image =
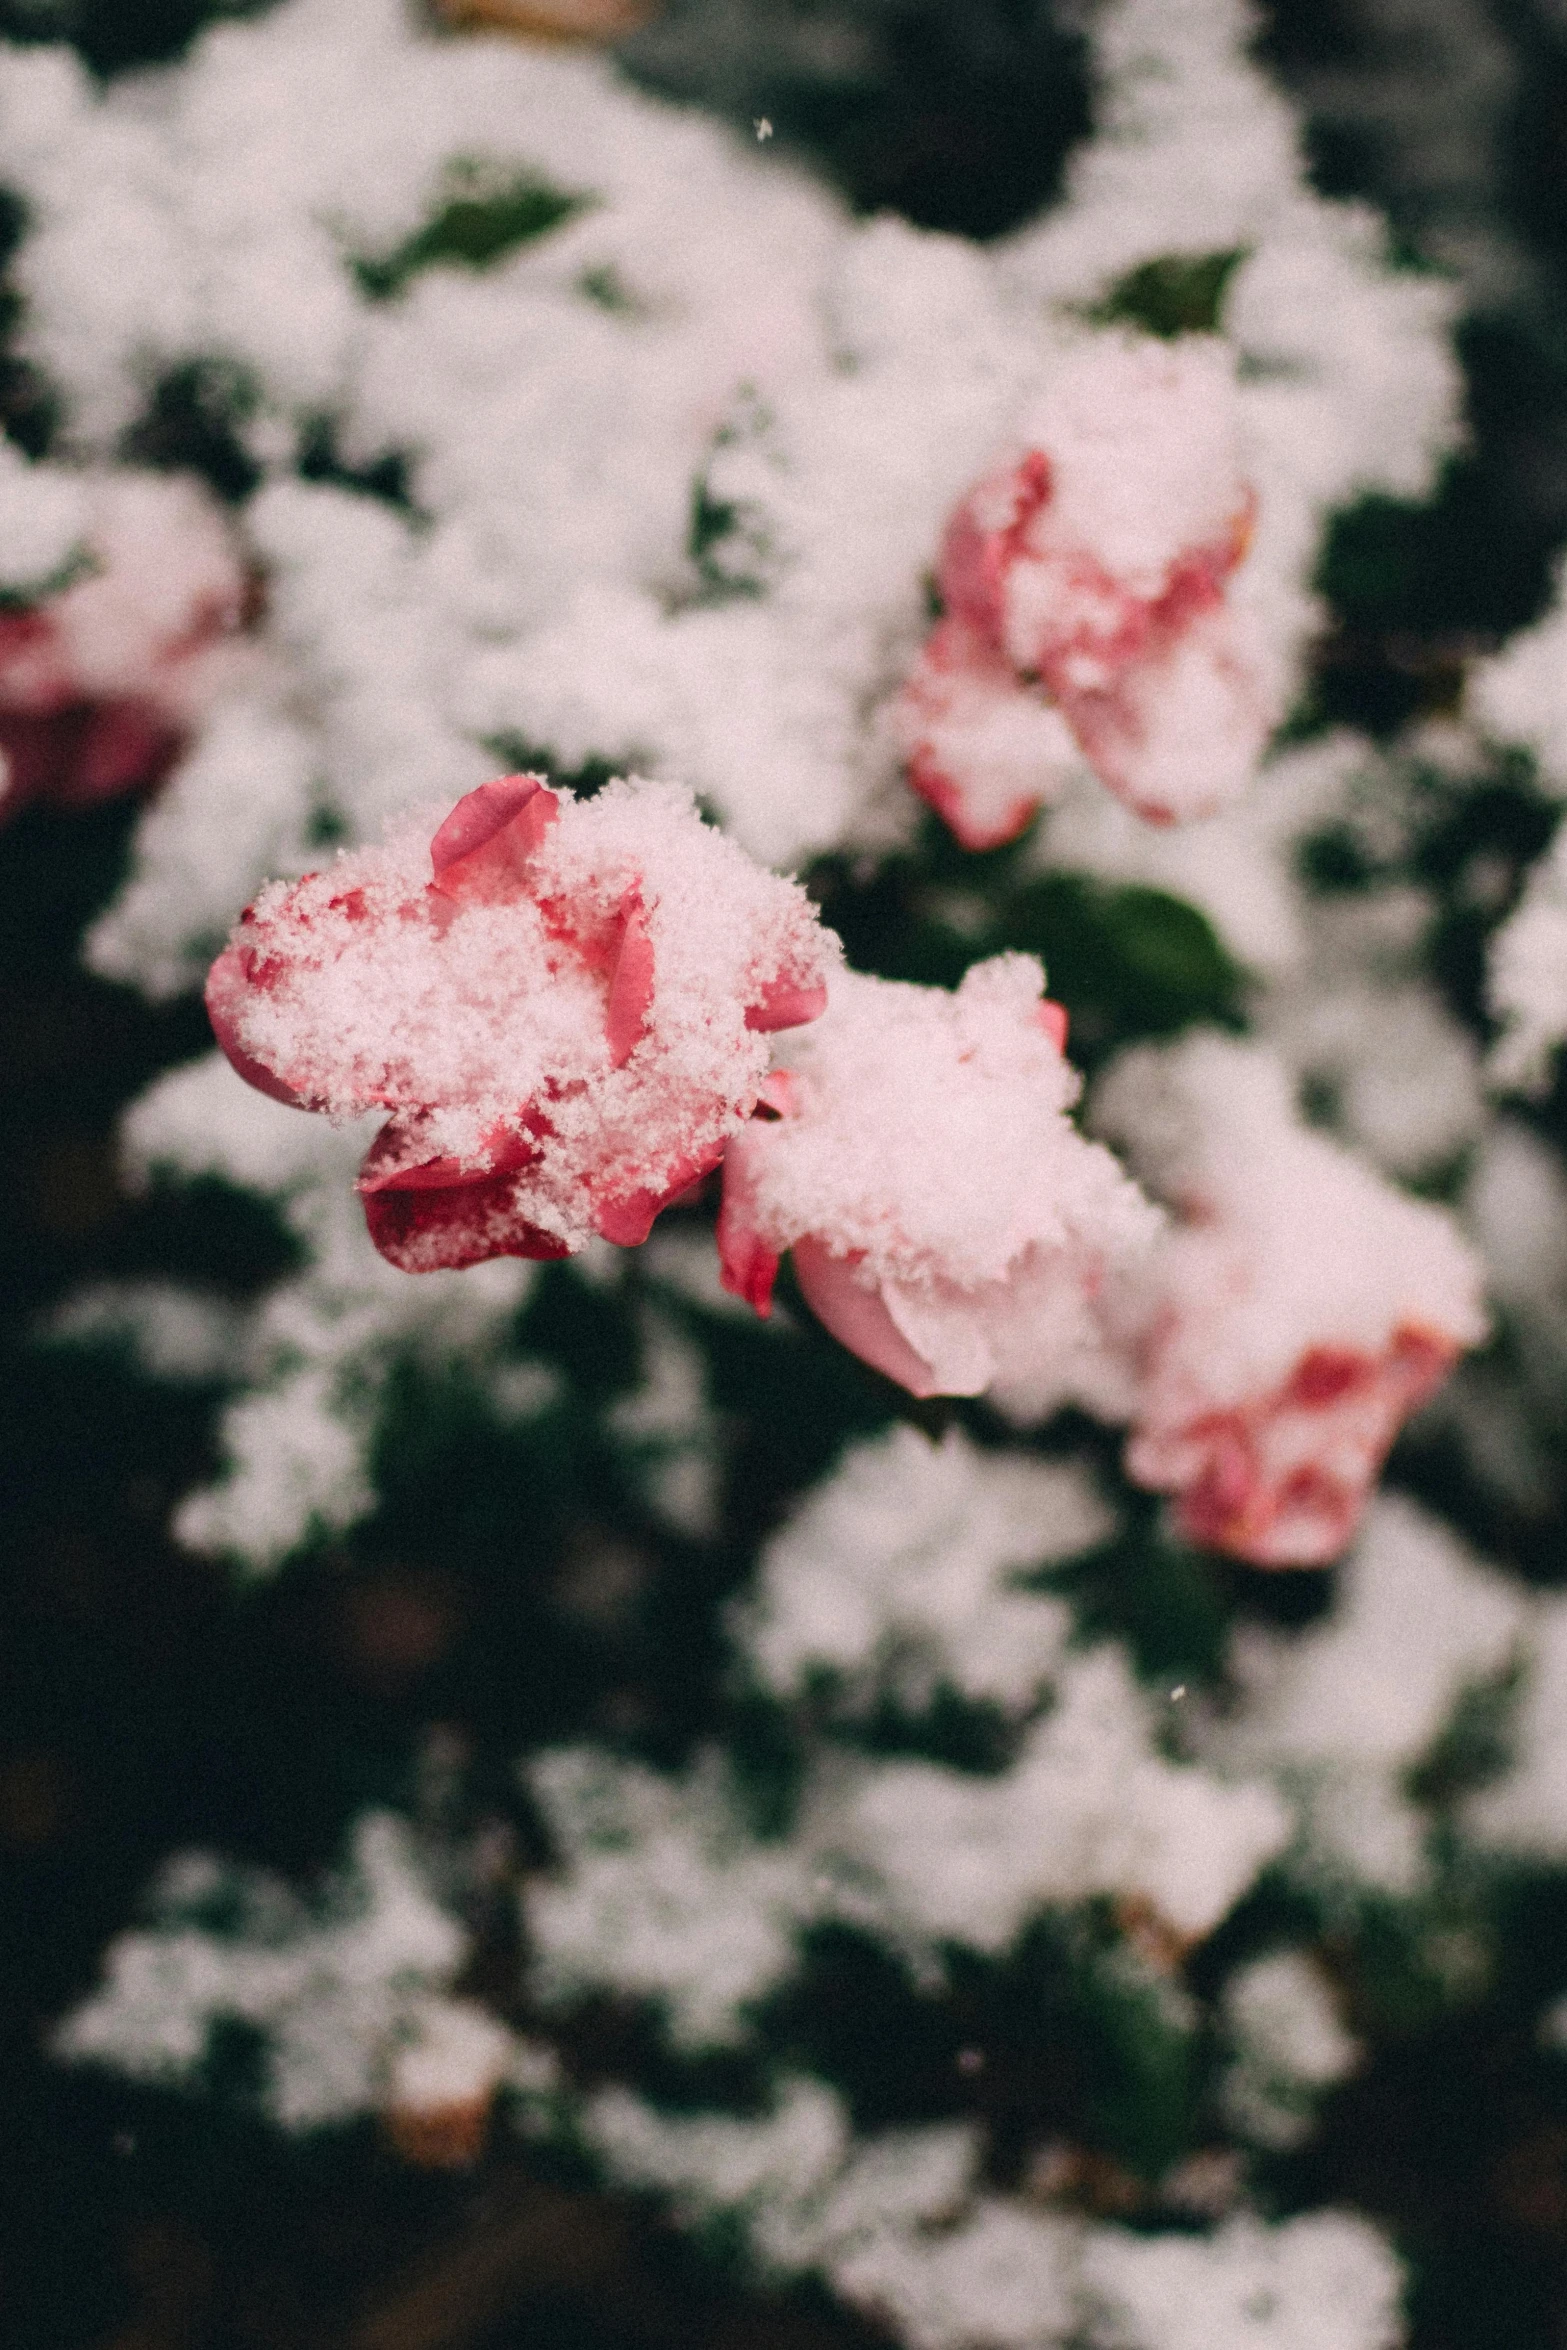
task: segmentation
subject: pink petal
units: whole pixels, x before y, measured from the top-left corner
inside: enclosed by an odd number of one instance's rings
[[[961,847],[974,853],[1004,846],[1026,831],[1042,803],[1036,795],[1020,795],[998,814],[975,812],[964,786],[922,752],[916,752],[909,765],[908,778],[913,789],[937,811]]]
[[[605,1022],[612,1063],[617,1068],[625,1064],[644,1032],[654,993],[654,959],[653,946],[639,892],[634,887],[626,892],[620,907],[621,930],[606,1007]]]
[[[131,791],[149,790],[164,780],[183,747],[184,737],[143,704],[121,700],[96,705],[77,703],[48,710],[0,710],[0,747],[8,767],[5,812],[12,815],[34,799],[67,808],[87,807]]]
[[[906,683],[896,711],[897,730],[907,749],[907,774],[912,788],[933,806],[963,847],[977,851],[1004,845],[1024,832],[1057,781],[1046,760],[1037,788],[1027,766],[1020,778],[1015,747],[998,772],[993,739],[997,718],[1018,711],[1038,698],[1018,675],[994,638],[964,619],[948,617],[937,623]]]
[[[770,1110],[779,1116],[787,1115],[798,1107],[799,1085],[797,1077],[788,1070],[773,1070],[764,1077],[758,1089],[758,1106]]]
[[[515,1212],[513,1176],[501,1172],[464,1184],[435,1189],[385,1188],[364,1192],[363,1204],[367,1228],[377,1250],[401,1270],[415,1273],[462,1268],[501,1256],[549,1260],[567,1255],[566,1243],[534,1226]]]
[[[366,1195],[388,1188],[427,1190],[469,1185],[496,1175],[512,1175],[539,1158],[539,1141],[551,1131],[547,1121],[538,1113],[525,1109],[514,1118],[500,1121],[485,1134],[472,1156],[466,1159],[440,1155],[425,1155],[429,1116],[416,1111],[389,1119],[376,1136],[361,1166],[356,1188]]]
[[[958,507],[945,533],[937,567],[938,582],[947,613],[998,639],[1005,574],[1019,552],[1027,528],[1052,495],[1052,469],[1046,454],[1030,450],[1016,467],[979,485]]]
[[[781,978],[769,982],[759,999],[748,1007],[745,1014],[745,1026],[752,1031],[771,1032],[808,1024],[819,1018],[827,1007],[827,988],[821,984],[802,986]]]
[[[92,711],[73,771],[61,777],[53,795],[62,805],[93,805],[126,792],[147,789],[164,780],[183,748],[183,735],[147,706],[131,700],[115,700],[99,705]]]
[[[721,1285],[730,1294],[744,1299],[762,1319],[769,1315],[780,1256],[764,1239],[755,1221],[755,1179],[747,1133],[743,1131],[730,1142],[724,1161],[723,1196],[717,1227]],[[787,1080],[784,1099],[770,1105],[781,1110],[787,1107]],[[774,1086],[785,1073],[777,1073],[766,1085]]]
[[[0,699],[9,711],[48,715],[63,708],[75,697],[72,670],[56,616],[46,609],[34,608],[0,614]]]
[[[1091,614],[1121,606],[1121,620],[1112,630],[1104,620],[1045,644],[1038,651],[1038,670],[1100,780],[1147,823],[1166,824],[1206,816],[1232,795],[1238,761],[1242,779],[1265,745],[1273,714],[1245,640],[1225,602],[1225,585],[1247,543],[1255,502],[1249,493],[1223,540],[1189,551],[1172,568],[1162,595],[1150,602],[1134,598],[1108,575],[1084,584],[1084,610]],[[1211,776],[1200,789],[1172,763],[1171,711],[1179,706],[1181,673],[1197,663],[1225,715],[1214,744]],[[1085,684],[1080,663],[1090,653],[1099,675]]]
[[[518,775],[489,781],[463,796],[431,839],[432,887],[443,897],[504,900],[517,894],[525,880],[528,863],[558,811],[559,802],[537,776]]]
[[[820,1241],[809,1237],[794,1244],[792,1256],[796,1279],[810,1309],[836,1339],[858,1357],[921,1399],[940,1392],[932,1367],[917,1353],[893,1322],[878,1292],[862,1285],[853,1277],[863,1255],[835,1256]]]
[[[640,1246],[647,1238],[656,1216],[717,1167],[723,1154],[722,1144],[707,1152],[681,1162],[658,1191],[645,1187],[594,1201],[595,1228],[603,1238],[619,1246]]]
[[[1066,1007],[1050,999],[1044,999],[1039,1004],[1035,1015],[1039,1025],[1053,1044],[1058,1053],[1064,1054],[1068,1035],[1069,1017]]]
[[[1400,1425],[1446,1375],[1459,1351],[1451,1341],[1413,1326],[1401,1326],[1380,1356],[1328,1344],[1306,1350],[1288,1380],[1272,1394],[1156,1436],[1141,1432],[1128,1449],[1128,1468],[1137,1481],[1176,1494],[1175,1519],[1187,1539],[1264,1568],[1300,1567],[1330,1563],[1349,1543]]]

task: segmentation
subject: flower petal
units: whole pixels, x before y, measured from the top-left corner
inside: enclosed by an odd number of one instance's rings
[[[558,811],[559,802],[536,775],[514,775],[489,781],[462,797],[431,840],[432,887],[439,895],[455,899],[505,900],[519,893],[530,860]]]
[[[861,1256],[835,1256],[818,1240],[809,1237],[795,1244],[791,1257],[800,1290],[817,1319],[851,1352],[920,1399],[941,1392],[935,1372],[898,1329],[877,1289],[862,1285],[855,1277]]]
[[[605,1023],[613,1067],[623,1067],[644,1033],[654,994],[654,952],[640,893],[633,887],[623,898],[620,911],[621,929],[606,1006]]]
[[[203,996],[216,1041],[238,1075],[258,1091],[288,1106],[309,1109],[316,1105],[280,1075],[250,1055],[239,1041],[238,1019],[255,986],[252,951],[238,941],[227,946],[211,966]]]
[[[567,1243],[519,1218],[515,1207],[514,1178],[505,1172],[435,1189],[389,1186],[364,1193],[363,1204],[367,1227],[378,1252],[403,1271],[416,1272],[462,1268],[500,1256],[551,1260],[568,1254]]]

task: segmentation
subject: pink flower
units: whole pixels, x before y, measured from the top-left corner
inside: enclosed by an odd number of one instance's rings
[[[764,1110],[728,1148],[719,1238],[724,1285],[766,1313],[781,1252],[792,1249],[796,1279],[813,1312],[848,1349],[919,1396],[989,1390],[1032,1417],[1069,1394],[1098,1398],[1111,1372],[1094,1303],[1106,1270],[1147,1242],[1155,1218],[1107,1152],[1080,1137],[1066,1115],[1079,1083],[1062,1054],[1066,1016],[1041,997],[1043,974],[1034,958],[1008,954],[973,967],[956,993],[847,974],[835,982],[827,1017],[783,1048],[788,1064],[763,1092]]]
[[[192,481],[164,476],[115,472],[93,483],[84,572],[36,604],[0,613],[0,818],[37,799],[80,808],[162,782],[230,667],[249,592],[245,570],[219,509]]]
[[[1188,1539],[1266,1567],[1326,1563],[1346,1547],[1400,1426],[1439,1385],[1462,1350],[1484,1336],[1480,1269],[1447,1214],[1399,1192],[1297,1118],[1284,1072],[1265,1049],[1209,1035],[1125,1055],[1099,1087],[1095,1125],[1128,1147],[1136,1170],[1176,1210],[1177,1222],[1143,1267],[1120,1311],[1141,1374],[1126,1464],[1136,1482],[1176,1496],[1175,1521]]]
[[[410,1272],[466,1265],[494,1256],[561,1257],[596,1235],[627,1246],[642,1242],[659,1210],[712,1169],[757,1102],[768,1068],[767,1032],[816,1018],[836,946],[797,885],[763,871],[698,816],[688,794],[668,785],[619,781],[588,802],[516,775],[470,791],[430,837],[416,826],[382,846],[343,854],[330,870],[263,890],[209,976],[206,999],[219,1042],[241,1076],[276,1098],[338,1117],[388,1111],[358,1179],[371,1236],[383,1255]]]
[[[948,523],[936,574],[945,609],[892,714],[912,782],[970,849],[1013,839],[1057,792],[1079,757],[1140,815],[1160,823],[1210,814],[1245,786],[1280,711],[1252,623],[1230,590],[1250,541],[1254,502],[1237,469],[1233,373],[1219,345],[1189,339],[1175,345],[1108,337],[1064,365],[1030,423],[1022,455],[971,490]]]

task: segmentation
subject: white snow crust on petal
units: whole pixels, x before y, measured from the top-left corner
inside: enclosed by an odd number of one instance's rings
[[[523,880],[501,893],[454,901],[430,890],[430,816],[401,825],[385,847],[344,852],[322,873],[262,890],[235,937],[242,962],[265,962],[267,980],[244,983],[230,1018],[243,1052],[328,1116],[351,1118],[372,1102],[417,1117],[418,1156],[477,1164],[495,1128],[538,1107],[547,1123],[513,1182],[520,1213],[572,1249],[594,1235],[594,1184],[662,1191],[707,1169],[755,1104],[770,1048],[751,1016],[775,981],[811,993],[838,956],[799,886],[754,865],[731,839],[700,821],[688,792],[634,778],[610,783],[589,801],[561,792]],[[642,1033],[617,1055],[605,1021],[609,980],[587,954],[635,902],[650,961]]]
[[[1081,1082],[1038,1021],[1043,974],[1034,958],[1008,954],[971,967],[956,993],[845,974],[832,983],[827,1015],[780,1044],[792,1086],[790,1115],[748,1131],[745,1144],[751,1214],[762,1240],[778,1251],[811,1236],[835,1258],[858,1260],[855,1281],[877,1287],[895,1326],[949,1392],[977,1392],[992,1384],[1017,1417],[1045,1417],[1065,1393],[1098,1400],[1117,1391],[1117,1373],[1097,1324],[1092,1298],[1103,1273],[1149,1247],[1157,1219],[1107,1151],[1085,1142],[1066,1117]]]

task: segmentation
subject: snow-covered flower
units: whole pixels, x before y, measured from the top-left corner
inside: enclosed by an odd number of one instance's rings
[[[1106,1150],[1084,1141],[1066,1117],[1081,1082],[1063,1055],[1065,1014],[1042,997],[1044,974],[1035,958],[1005,954],[972,967],[955,993],[850,974],[836,983],[827,1017],[790,1046],[765,1098],[777,1116],[756,1118],[729,1147],[719,1237],[725,1285],[766,1312],[780,1255],[790,1249],[797,1281],[812,1310],[846,1347],[917,1395],[975,1394],[997,1384],[1025,1410],[1044,1410],[1068,1393],[1095,1398],[1115,1390],[1115,1370],[1099,1329],[1095,1300],[1107,1269],[1148,1243],[1156,1218]]]
[[[1014,837],[1059,790],[1079,750],[1109,788],[1151,822],[1207,816],[1235,797],[1249,781],[1278,711],[1254,622],[1228,589],[1250,543],[1255,499],[1239,472],[1233,355],[1219,342],[1191,337],[1174,346],[1117,336],[1092,345],[1060,368],[1024,430],[1024,452],[973,488],[948,523],[936,573],[944,611],[910,679],[896,719],[914,787],[937,808],[966,847],[985,848]]]
[[[1267,1567],[1320,1563],[1336,1557],[1350,1538],[1391,1443],[1406,1418],[1436,1389],[1461,1351],[1485,1335],[1481,1268],[1445,1211],[1402,1194],[1297,1117],[1283,1069],[1268,1050],[1203,1032],[1168,1048],[1140,1048],[1122,1057],[1097,1093],[1095,1127],[1129,1150],[1135,1169],[1178,1217],[1138,1277],[1135,1298],[1121,1297],[1142,1374],[1126,1465],[1138,1483],[1177,1495],[1176,1522],[1190,1539]]]
[[[61,519],[69,509],[78,526],[51,577],[14,582],[16,542],[7,548],[0,588],[0,820],[38,799],[78,808],[160,783],[236,662],[233,640],[246,616],[247,573],[230,532],[213,500],[189,479],[122,472],[73,479],[64,469],[9,466],[0,477],[0,518],[9,524],[23,507],[23,542],[31,542],[41,500]]]
[[[428,835],[418,823],[291,886],[271,883],[248,911],[208,979],[207,1002],[220,1043],[240,1075],[274,1097],[339,1117],[389,1111],[358,1176],[371,1236],[382,1253],[410,1272],[459,1266],[502,1255],[557,1257],[581,1248],[594,1233],[627,1246],[642,1241],[659,1209],[717,1163],[726,1141],[753,1110],[768,1066],[765,1032],[817,1016],[833,947],[797,885],[758,870],[736,846],[701,822],[687,794],[672,786],[620,781],[589,802],[518,775],[477,787]]]

